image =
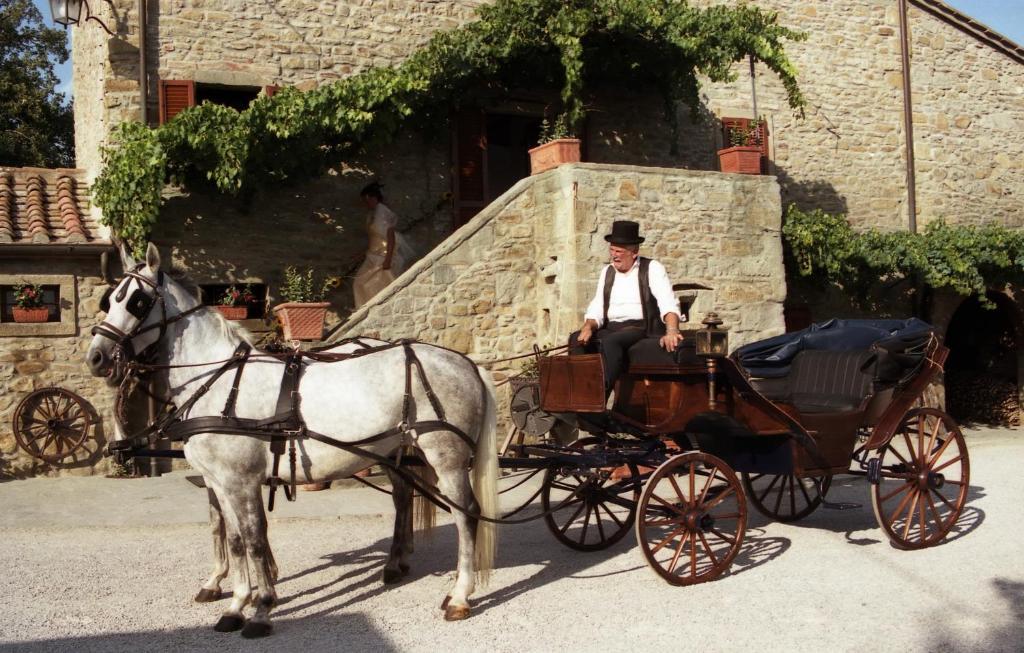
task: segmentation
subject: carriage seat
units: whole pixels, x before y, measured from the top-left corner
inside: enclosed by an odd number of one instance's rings
[[[684,334],[684,339],[675,352],[667,352],[660,345],[660,339],[656,337],[648,337],[641,340],[628,349],[627,353],[628,365],[627,373],[640,374],[679,374],[697,369],[702,371],[706,368],[703,359],[696,356],[694,338],[687,338]]]
[[[876,356],[873,352],[864,350],[847,351],[803,350],[796,355],[788,374],[780,379],[769,379],[767,383],[755,382],[755,387],[769,399],[792,404],[803,414],[816,413],[845,413],[859,410],[868,396],[872,393],[874,360]]]

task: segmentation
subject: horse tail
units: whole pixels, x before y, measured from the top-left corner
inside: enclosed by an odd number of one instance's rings
[[[488,519],[497,519],[499,510],[497,489],[498,467],[496,432],[496,423],[497,415],[494,382],[489,372],[478,367],[478,373],[483,383],[484,397],[484,420],[477,437],[472,468],[472,481],[474,493],[481,515]],[[486,586],[493,570],[497,545],[497,524],[484,520],[479,520],[477,524],[475,543],[475,567],[477,571],[477,579],[481,586]]]
[[[437,505],[425,496],[417,492],[414,496],[413,503],[413,527],[415,532],[429,536],[436,523]],[[432,467],[428,465],[407,468],[409,472],[419,480],[423,486],[430,488],[437,486],[437,476]]]

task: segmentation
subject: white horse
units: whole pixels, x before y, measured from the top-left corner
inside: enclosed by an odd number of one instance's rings
[[[448,620],[467,618],[478,571],[484,580],[493,564],[497,530],[489,520],[497,515],[497,470],[494,387],[489,375],[459,353],[418,342],[409,347],[422,366],[422,375],[412,368],[409,399],[405,397],[408,361],[405,347],[397,346],[338,362],[304,362],[300,386],[302,418],[307,430],[347,444],[390,431],[401,422],[412,421],[412,430],[360,445],[369,454],[388,457],[410,442],[452,507],[459,543],[456,582],[442,605]],[[234,367],[216,379],[205,394],[194,396],[235,352],[243,337],[215,311],[202,308],[199,299],[182,284],[160,272],[159,251],[150,244],[145,263],[127,274],[111,295],[107,317],[97,328],[86,358],[92,373],[115,385],[121,382],[127,361],[154,347],[166,366],[170,399],[177,407],[194,400],[185,418],[221,416],[234,382]],[[266,439],[206,431],[190,437],[184,447],[185,459],[202,474],[210,494],[216,568],[195,599],[201,601],[219,598],[221,580],[231,571],[232,600],[215,627],[216,631],[242,630],[243,637],[258,637],[271,633],[270,612],[276,601],[274,586],[277,571],[267,537],[267,525],[261,489],[273,473],[273,457]],[[239,418],[264,419],[273,417],[285,371],[285,362],[255,352],[241,373],[233,414]],[[298,481],[311,482],[348,477],[376,461],[311,438],[296,442]],[[408,570],[407,557],[411,550],[410,488],[400,476],[390,474],[395,481],[396,535],[384,572],[385,582],[397,580]],[[442,423],[442,429],[415,431],[416,421]],[[243,610],[252,601],[256,611],[246,624]],[[289,475],[287,456],[281,457],[280,477]],[[255,592],[250,577],[249,562],[255,571]]]

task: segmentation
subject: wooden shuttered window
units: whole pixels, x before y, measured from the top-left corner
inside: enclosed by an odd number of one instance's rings
[[[197,92],[196,83],[191,80],[161,80],[159,84],[159,120],[161,125],[169,121],[186,108],[197,105]],[[263,91],[268,97],[272,97],[281,87],[274,85],[263,86]],[[211,99],[215,102],[235,106],[235,104],[221,100]],[[213,88],[222,88],[230,91],[232,87],[224,87],[214,86]],[[247,87],[241,87],[243,92]],[[236,105],[240,109],[242,105]]]
[[[159,121],[162,125],[170,120],[184,109],[195,105],[195,83],[190,80],[160,80],[159,87]]]

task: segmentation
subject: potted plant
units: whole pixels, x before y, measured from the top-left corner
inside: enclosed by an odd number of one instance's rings
[[[320,282],[316,280],[312,268],[308,268],[302,273],[292,266],[285,268],[285,282],[280,290],[280,294],[285,303],[275,306],[273,310],[281,322],[286,340],[319,340],[322,336],[327,309],[330,303],[323,301],[329,291],[337,285],[337,279],[327,278]]]
[[[761,120],[745,126],[728,126],[726,130],[730,147],[718,150],[721,172],[757,175],[761,174],[762,137]]]
[[[580,139],[573,137],[568,128],[565,113],[556,119],[553,125],[546,118],[542,121],[540,134],[537,147],[529,150],[531,165],[531,175],[535,175],[556,167],[565,163],[581,162],[581,143]]]
[[[233,285],[228,287],[218,301],[216,308],[226,319],[233,320],[242,320],[247,318],[249,306],[257,300],[249,284],[247,284],[240,289]]]
[[[41,285],[30,283],[22,283],[16,288],[14,296],[15,305],[12,309],[14,321],[20,323],[38,323],[47,322],[49,317],[49,308],[43,305],[43,289]]]

